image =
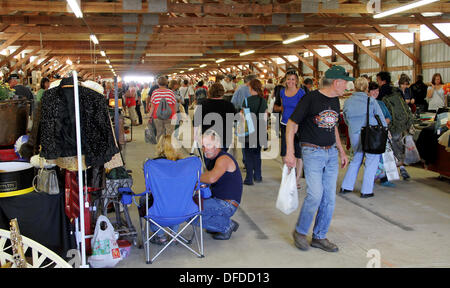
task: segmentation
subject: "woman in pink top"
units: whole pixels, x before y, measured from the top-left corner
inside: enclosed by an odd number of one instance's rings
[[[157,140],[162,135],[171,135],[174,130],[174,126],[170,123],[174,117],[176,113],[176,99],[173,91],[167,88],[168,80],[165,76],[158,77],[158,84],[159,88],[153,91],[151,98],[150,109],[150,113],[149,123],[154,122],[156,128],[157,134]],[[164,98],[167,102],[172,111],[172,113],[169,119],[158,119],[157,114],[158,107],[162,98]]]

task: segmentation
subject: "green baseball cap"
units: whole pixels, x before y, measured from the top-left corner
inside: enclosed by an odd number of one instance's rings
[[[341,79],[349,81],[352,81],[356,79],[354,78],[349,76],[349,73],[345,71],[345,70],[342,66],[334,65],[332,67],[328,69],[325,73],[325,78],[330,79]]]

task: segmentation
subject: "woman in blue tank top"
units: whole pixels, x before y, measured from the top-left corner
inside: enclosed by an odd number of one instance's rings
[[[281,119],[280,127],[281,135],[281,154],[284,164],[284,160],[286,153],[286,141],[285,137],[286,131],[286,126],[290,116],[294,111],[297,105],[301,98],[305,95],[305,91],[299,86],[303,82],[300,78],[295,70],[288,70],[286,74],[286,88],[282,89],[280,93],[280,98],[275,101],[274,108],[274,112],[282,112]],[[296,171],[297,181],[297,187],[300,188],[299,184],[299,180],[302,174],[303,165],[301,157],[301,148],[299,139],[296,133],[294,140],[295,156],[297,159]]]

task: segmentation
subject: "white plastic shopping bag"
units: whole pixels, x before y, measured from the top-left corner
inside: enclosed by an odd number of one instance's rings
[[[413,164],[419,162],[421,159],[419,153],[417,149],[412,135],[408,135],[403,138],[405,149],[405,158],[404,163],[407,165]]]
[[[399,180],[400,179],[396,163],[396,159],[393,152],[392,148],[388,141],[386,146],[386,150],[382,155],[383,159],[383,163],[386,175],[389,181]]]
[[[94,236],[91,240],[92,251],[92,255],[88,259],[88,263],[94,268],[108,268],[113,267],[122,259],[121,256],[118,244],[116,240],[115,232],[113,227],[109,220],[106,216],[101,215],[98,218],[95,229]],[[106,224],[106,228],[103,230],[101,226],[102,222]]]
[[[298,208],[298,194],[296,181],[296,177],[295,168],[289,169],[285,163],[283,170],[282,179],[280,187],[276,204],[276,208],[288,216],[290,214]]]

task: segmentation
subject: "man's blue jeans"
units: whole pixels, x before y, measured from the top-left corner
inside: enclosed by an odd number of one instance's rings
[[[316,212],[317,214],[313,231],[313,239],[325,239],[330,225],[335,206],[336,186],[338,175],[339,163],[338,152],[335,146],[329,149],[315,148],[306,146],[302,146],[302,154],[304,165],[304,171],[307,187],[307,195],[304,200],[296,227],[296,231],[301,234],[306,235],[308,232]]]
[[[227,233],[231,228],[231,218],[234,214],[238,208],[226,201],[220,199],[214,198],[208,198],[203,201],[203,205],[202,218],[203,228],[209,231],[214,232]]]

